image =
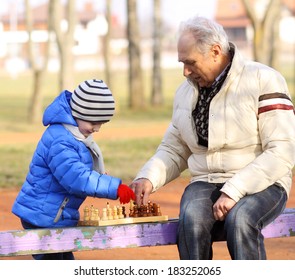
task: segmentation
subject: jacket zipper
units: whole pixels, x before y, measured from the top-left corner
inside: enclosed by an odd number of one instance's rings
[[[63,213],[63,209],[64,210],[66,205],[69,201],[69,199],[67,196],[63,201],[60,207],[54,220],[54,223],[58,222],[58,221]]]

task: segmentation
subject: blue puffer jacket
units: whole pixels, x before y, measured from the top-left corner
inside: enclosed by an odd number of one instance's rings
[[[63,127],[62,123],[78,126],[71,114],[71,110],[69,102],[72,93],[68,91],[64,91],[46,108],[43,118],[43,124],[48,127],[45,131],[37,147],[32,159],[27,177],[13,205],[12,212],[19,217],[27,222],[39,227],[54,227],[75,226],[79,220],[79,208],[87,196],[113,199],[117,199],[117,190],[121,180],[92,170],[92,158],[90,152],[85,144],[75,139],[72,134]]]

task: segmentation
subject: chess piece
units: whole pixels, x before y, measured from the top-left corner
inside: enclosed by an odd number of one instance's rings
[[[153,208],[152,213],[153,211],[153,216],[157,216],[157,204],[155,203],[153,203],[153,207],[151,208]]]
[[[132,209],[133,209],[135,202],[132,200],[130,200],[130,203],[129,208]]]
[[[89,209],[87,205],[84,209],[84,216],[83,223],[84,225],[88,225],[89,223],[90,218]]]
[[[91,204],[90,211],[90,224],[93,225],[95,224],[96,217],[95,214],[95,210],[93,206]]]
[[[126,216],[125,206],[122,206],[122,213],[124,217],[125,219],[127,215]]]
[[[133,207],[129,209],[129,217],[133,217],[134,215]]]
[[[97,223],[100,219],[99,214],[99,210],[97,207],[95,210],[95,221],[97,221]]]
[[[157,208],[156,212],[156,216],[161,216],[162,214],[160,209],[160,205],[158,204],[157,203],[157,207],[156,210]]]
[[[138,215],[139,217],[143,217],[143,212],[144,206],[142,203],[139,208]]]
[[[118,217],[119,219],[123,219],[124,218],[123,209],[121,206],[118,208]]]
[[[139,217],[139,213],[137,204],[134,204],[133,209],[133,216],[131,217],[136,217],[134,218]]]
[[[114,206],[113,209],[113,219],[116,220],[119,218],[118,215],[118,210],[116,206]]]
[[[147,216],[153,216],[153,212],[152,205],[150,201],[148,201],[147,210]]]
[[[113,220],[114,219],[113,216],[112,210],[109,206],[107,209],[107,216],[108,220]]]
[[[147,209],[147,205],[143,205],[142,210],[142,214],[141,212],[142,217],[147,217],[148,216]]]
[[[104,221],[108,220],[107,213],[107,208],[103,208],[102,211],[102,220]]]

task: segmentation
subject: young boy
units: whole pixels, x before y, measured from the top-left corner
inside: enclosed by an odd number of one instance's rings
[[[114,100],[111,92],[102,80],[93,79],[82,82],[73,92],[63,91],[47,108],[43,116],[43,126],[48,126],[39,142],[32,159],[27,177],[13,205],[12,212],[20,218],[24,228],[48,228],[76,226],[79,220],[79,208],[87,196],[112,199],[120,198],[120,203],[128,203],[131,199],[135,199],[133,191],[126,185],[122,184],[121,179],[110,176],[105,174],[103,158],[99,148],[92,138],[92,133],[99,131],[101,125],[109,121],[114,114],[115,106]],[[65,253],[43,254],[34,255],[34,259],[75,259],[72,252]]]

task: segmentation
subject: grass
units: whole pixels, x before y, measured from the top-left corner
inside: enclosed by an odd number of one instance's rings
[[[163,88],[165,105],[160,108],[152,107],[148,105],[149,101],[151,73],[145,71],[144,80],[144,94],[147,106],[139,110],[130,110],[127,105],[128,95],[127,72],[122,72],[114,73],[114,77],[112,81],[113,85],[112,91],[116,101],[116,118],[126,121],[139,121],[150,120],[152,115],[152,120],[158,120],[171,117],[171,113],[173,97],[176,87],[180,84],[183,79],[180,69],[165,70],[165,77],[163,80]],[[41,123],[34,125],[28,124],[28,107],[32,84],[31,73],[26,73],[15,79],[13,79],[6,76],[0,75],[1,92],[0,93],[0,132],[19,131],[17,132],[43,129]],[[52,102],[53,98],[59,94],[57,83],[57,76],[53,74],[47,74],[42,88],[43,100],[43,108]],[[79,73],[74,76],[77,84],[86,79],[104,76],[99,73]]]
[[[133,139],[123,140],[103,141],[99,141],[99,144],[103,152],[105,160],[106,169],[109,174],[116,174],[116,176],[121,178],[127,182],[131,181],[139,170],[139,169],[146,161],[150,156],[152,156],[160,142],[162,138],[155,137],[157,138]]]
[[[140,126],[144,127],[153,125],[158,122],[168,122],[171,116],[173,96],[176,88],[181,82],[183,78],[179,69],[174,70],[167,70],[163,83],[164,87],[163,91],[165,100],[165,105],[160,108],[152,107],[148,105],[140,110],[131,110],[127,108],[127,72],[122,72],[114,73],[113,86],[112,91],[115,97],[117,106],[116,114],[109,125],[116,127],[122,127],[122,132],[124,135],[124,127]],[[0,95],[0,136],[9,133],[17,132],[21,133],[32,132],[40,132],[44,130],[40,119],[40,123],[32,125],[27,122],[28,116],[27,110],[29,102],[30,92],[32,86],[31,73],[25,73],[14,79],[0,75],[1,90]],[[99,140],[99,145],[103,152],[104,158],[108,173],[114,176],[122,178],[123,181],[129,181],[133,179],[137,171],[154,152],[161,140],[161,137],[146,137],[142,139],[133,139]],[[29,167],[29,164],[37,143],[33,142],[34,143],[0,144],[0,189],[6,188],[19,187],[22,185]],[[57,85],[57,77],[53,74],[47,74],[42,88],[44,109],[58,94]],[[82,81],[91,77],[101,77],[101,74],[85,73],[78,73],[75,77],[77,84]],[[146,72],[144,76],[145,92],[145,98],[148,104],[149,87],[151,76],[150,72]]]
[[[35,147],[35,145],[22,145],[18,146],[6,145],[1,145],[0,148],[1,155],[0,160],[0,189],[6,188],[17,187],[21,186],[28,170],[30,161]]]
[[[124,127],[131,127],[135,126],[150,127],[159,122],[169,122],[171,117],[173,97],[176,89],[183,79],[180,69],[166,69],[163,73],[163,88],[165,103],[162,107],[156,108],[148,105],[144,108],[139,110],[130,110],[127,106],[127,71],[114,73],[112,82],[113,86],[112,91],[115,97],[117,106],[117,113],[110,124],[116,127],[122,127],[122,133],[124,133]],[[35,125],[31,125],[27,123],[28,115],[27,111],[32,83],[30,72],[20,75],[16,80],[0,74],[1,91],[0,94],[0,136],[10,132],[28,132],[43,131],[44,127],[40,123]],[[119,177],[126,182],[132,180],[138,170],[154,152],[161,140],[161,137],[130,138],[126,139],[106,140],[100,140],[99,144],[103,152],[108,173],[114,176]],[[36,143],[29,143],[11,144],[7,143],[5,144],[0,144],[0,189],[16,187],[20,187],[24,181]],[[43,102],[45,108],[58,94],[57,83],[57,77],[53,74],[47,74],[42,88],[44,97]],[[289,85],[290,91],[294,93],[294,88],[293,66],[285,65],[283,73]],[[144,92],[147,105],[150,88],[151,73],[149,71],[144,74]],[[93,77],[101,77],[102,73],[85,73],[76,73],[75,78],[77,84],[83,80]]]
[[[120,178],[126,183],[131,181],[134,177],[139,169],[149,157],[153,154],[161,139],[159,138],[144,138],[146,139],[110,140],[99,140],[99,146],[103,152],[107,173]],[[6,189],[14,187],[20,187],[25,179],[36,144],[18,144],[16,145],[0,145],[0,150],[1,154],[0,161],[0,189]]]

